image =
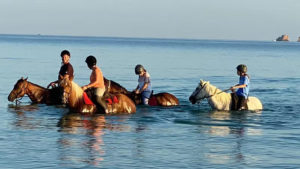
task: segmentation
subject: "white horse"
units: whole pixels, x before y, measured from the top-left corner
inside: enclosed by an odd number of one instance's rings
[[[220,110],[230,110],[232,102],[231,95],[231,94],[221,90],[212,85],[207,81],[200,80],[200,82],[198,86],[189,98],[190,102],[193,104],[199,102],[204,99],[208,99],[208,102],[213,109]],[[248,97],[247,104],[247,110],[258,111],[263,109],[263,107],[261,102],[258,98],[254,97]]]

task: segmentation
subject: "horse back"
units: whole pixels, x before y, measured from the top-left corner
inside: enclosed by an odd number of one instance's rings
[[[263,108],[263,106],[261,102],[258,98],[254,97],[249,97],[247,103],[248,110],[262,110]]]
[[[110,104],[107,104],[107,107],[110,113],[135,113],[136,111],[136,107],[134,103],[130,98],[123,94],[119,93],[117,94],[112,94],[117,98],[117,102],[114,102]]]
[[[179,100],[173,95],[169,93],[160,93],[153,95],[156,99],[158,106],[166,106],[166,107],[170,106],[174,106],[179,105]]]

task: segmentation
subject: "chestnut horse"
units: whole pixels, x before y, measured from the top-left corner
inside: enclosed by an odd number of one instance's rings
[[[68,78],[66,77],[59,82],[60,85],[63,89],[64,93],[63,95],[64,99],[63,99],[71,110],[77,112],[90,114],[99,113],[105,113],[97,109],[96,105],[92,104],[86,104],[84,98],[84,92],[80,86]],[[107,107],[109,114],[124,113],[128,113],[128,114],[137,112],[136,111],[136,107],[132,100],[125,95],[120,93],[116,94],[113,95],[117,98],[118,102],[110,104],[107,104]]]
[[[109,93],[121,93],[126,95],[134,101],[136,105],[138,105],[142,104],[141,94],[135,94],[134,92],[130,92],[125,88],[119,84],[111,80],[106,80],[108,79],[104,78],[106,89]],[[179,102],[177,98],[173,95],[169,93],[163,92],[165,93],[152,94],[149,100],[149,105],[152,106],[164,106],[166,107],[179,105]]]
[[[166,107],[175,106],[179,105],[179,102],[177,98],[173,95],[169,93],[163,92],[165,93],[151,94],[148,104],[151,106],[162,106]],[[138,105],[142,104],[142,99],[141,94],[135,94],[134,92],[130,92],[128,96]]]
[[[25,78],[25,80],[22,76],[22,78],[18,80],[14,86],[13,90],[10,93],[8,97],[8,100],[12,102],[17,99],[24,97],[24,95],[28,95],[28,96],[33,103],[44,103],[49,105],[60,104],[63,102],[60,100],[61,96],[60,95],[59,88],[49,89],[47,89],[38,85],[35,84],[28,81],[26,80],[29,78]]]

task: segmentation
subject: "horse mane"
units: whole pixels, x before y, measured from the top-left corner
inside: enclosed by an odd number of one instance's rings
[[[121,88],[122,90],[123,92],[123,90],[127,92],[128,92],[127,89],[122,86],[118,83],[114,81],[111,80],[111,82],[112,84],[117,86]]]
[[[231,98],[229,93],[223,92],[215,86],[210,84],[209,82],[205,82],[207,94],[208,92],[208,94],[212,97],[208,98],[208,101],[212,103],[214,99],[215,103],[217,102],[220,103],[218,104],[223,103],[222,107],[224,107],[231,102]],[[214,107],[216,106],[218,105],[214,105]],[[218,106],[220,106],[219,104]]]
[[[83,91],[81,87],[77,84],[75,82],[71,81],[72,89],[73,92],[74,90],[75,96],[74,94],[75,100],[80,101],[78,100],[82,99],[83,95]]]
[[[21,80],[20,78],[14,86],[14,90],[17,86],[17,84],[18,84],[25,81],[30,84],[41,89],[48,90],[46,88],[31,82],[21,78]]]
[[[217,86],[212,85],[208,82],[207,82],[203,85],[206,85],[206,91],[211,95],[213,95],[219,92],[221,92],[221,90],[216,87]]]
[[[109,80],[104,77],[105,82],[106,81],[110,81],[111,85],[109,86],[115,86],[121,89],[121,91],[119,92],[126,94],[128,93],[128,90],[124,87],[122,86],[118,83],[112,80]]]
[[[47,88],[41,86],[31,82],[27,81],[29,83],[39,88],[43,89],[48,90]]]

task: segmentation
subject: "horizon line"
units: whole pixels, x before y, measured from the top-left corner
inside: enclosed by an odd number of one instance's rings
[[[99,36],[81,35],[64,35],[46,34],[13,34],[7,33],[9,34],[1,33],[0,32],[0,36],[35,36],[56,37],[68,37],[87,38],[102,38],[121,39],[137,39],[162,40],[176,40],[195,41],[204,40],[211,41],[215,41],[213,40],[220,41],[253,41],[268,42],[272,42],[275,40],[249,40],[231,39],[207,39],[189,38],[168,38],[150,37],[136,37],[118,36]],[[294,41],[290,41],[288,42],[292,42]],[[296,40],[295,42],[297,42]]]

